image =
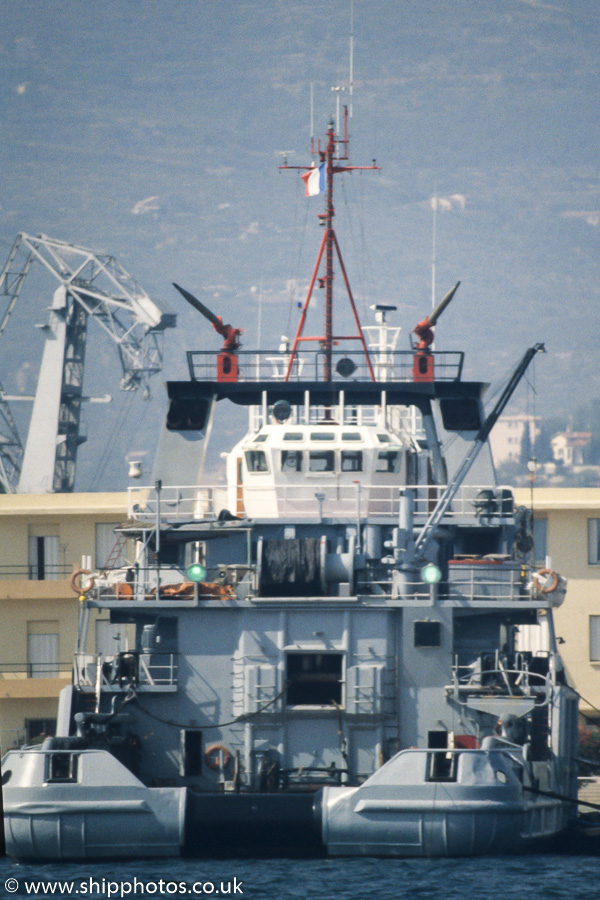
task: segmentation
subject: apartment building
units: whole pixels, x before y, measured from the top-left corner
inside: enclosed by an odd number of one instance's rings
[[[72,663],[79,622],[79,600],[70,585],[70,575],[82,565],[82,558],[88,555],[94,568],[103,566],[114,553],[116,538],[113,528],[127,518],[127,493],[73,494],[0,494],[0,746],[2,751],[54,732],[58,695],[63,687],[71,683]],[[104,613],[102,618],[94,616],[88,635],[88,651],[105,653],[117,650],[121,637]]]
[[[551,568],[568,579],[567,597],[555,613],[556,631],[569,682],[580,694],[580,709],[587,718],[596,720],[600,725],[600,488],[540,488],[533,491],[536,546],[536,559],[541,565],[548,556]],[[517,504],[530,507],[531,494],[529,489],[517,489],[514,494]]]

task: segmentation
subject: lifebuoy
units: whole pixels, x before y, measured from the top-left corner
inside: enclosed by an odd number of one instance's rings
[[[559,581],[559,576],[552,570],[544,568],[533,574],[533,581],[536,588],[540,593],[552,593],[558,587]]]
[[[214,744],[205,749],[205,757],[207,765],[214,770],[221,770],[221,758],[222,760],[222,768],[225,769],[231,760],[231,753],[226,746],[219,744]]]
[[[95,576],[91,574],[88,570],[82,569],[78,569],[70,576],[70,585],[72,590],[77,594],[87,593],[89,591],[94,587],[95,581]],[[78,580],[83,576],[88,576],[89,580],[85,585]]]

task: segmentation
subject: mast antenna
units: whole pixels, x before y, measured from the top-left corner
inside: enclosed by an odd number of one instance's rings
[[[354,0],[350,0],[350,61],[349,84],[349,118],[352,119],[353,115],[353,84],[354,80],[353,76],[354,66]]]
[[[433,213],[432,246],[432,311],[435,307],[436,303],[436,246],[437,224],[437,208],[438,204],[437,195],[437,185],[434,186],[434,195],[431,202]]]
[[[314,88],[314,82],[310,82],[310,149],[311,155],[314,155]]]

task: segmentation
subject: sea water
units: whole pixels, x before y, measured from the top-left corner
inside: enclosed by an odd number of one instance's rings
[[[542,854],[458,859],[383,860],[379,859],[292,860],[165,860],[84,864],[24,864],[0,858],[0,897],[82,897],[106,900],[114,898],[233,897],[249,900],[334,900],[430,900],[539,900],[600,898],[600,859],[593,856],[568,856]]]

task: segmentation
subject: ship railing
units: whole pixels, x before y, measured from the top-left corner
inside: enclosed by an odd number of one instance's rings
[[[224,485],[190,486],[161,486],[159,492],[153,486],[137,486],[128,488],[128,517],[134,522],[155,522],[158,516],[163,520],[196,520],[217,519],[225,511],[242,518],[244,510],[250,518],[258,518],[262,515],[299,518],[330,517],[339,518],[398,517],[401,492],[410,489],[414,497],[414,515],[417,520],[428,518],[445,490],[445,485],[411,485],[363,483],[358,479],[342,482],[332,473],[330,480],[320,479],[317,473],[306,473],[301,483],[277,483],[271,480],[254,484],[251,479],[228,490]],[[514,500],[511,488],[471,485],[462,485],[446,514],[447,519],[465,518],[485,524],[498,523],[514,515]],[[354,473],[344,473],[349,480]]]
[[[237,382],[281,381],[300,382],[323,381],[326,373],[326,353],[321,350],[298,349],[293,358],[288,347],[284,349],[255,351],[237,351],[238,369]],[[376,353],[367,356],[361,348],[349,350],[333,350],[331,354],[331,381],[345,383],[356,381],[373,381],[372,372],[375,368]],[[377,370],[384,381],[414,381],[413,370],[415,363],[415,351],[387,351],[385,371]],[[187,358],[191,381],[217,381],[217,362],[218,354],[212,351],[188,351]],[[443,381],[457,381],[461,378],[464,356],[460,350],[428,353],[434,360],[435,379]]]
[[[529,568],[516,561],[506,558],[501,555],[492,555],[484,558],[462,558],[449,560],[449,572],[445,595],[447,599],[458,599],[472,601],[531,600],[531,572]]]
[[[480,654],[475,661],[467,665],[459,663],[456,656],[452,669],[452,683],[451,687],[453,695],[461,705],[468,705],[468,698],[475,696],[507,697],[533,700],[536,706],[546,706],[551,700],[551,679],[549,661],[547,657],[532,657],[532,653],[517,653],[511,658],[497,650],[493,652]]]
[[[133,687],[137,689],[147,690],[176,687],[178,678],[178,654],[165,652],[124,651],[112,655],[76,653],[74,659],[74,683],[79,689],[92,691],[105,690],[111,692],[125,691]]]
[[[292,406],[290,415],[286,422],[287,427],[297,425],[321,425],[325,422],[346,427],[381,426],[382,420],[382,409],[380,404],[348,405],[341,401],[328,405],[310,403],[302,406]],[[409,443],[426,439],[420,411],[412,406],[393,405],[387,407],[387,428],[394,433],[398,441]],[[258,432],[264,425],[272,422],[272,408],[258,405],[250,407],[250,430]]]
[[[188,604],[200,600],[217,599],[221,601],[233,597],[233,584],[237,584],[252,569],[246,565],[227,566],[227,581],[222,578],[223,566],[214,566],[207,569],[205,579],[201,582],[190,582],[184,567],[161,565],[159,571],[154,567],[145,568],[136,563],[131,566],[116,568],[98,577],[91,590],[91,595],[98,604],[107,604],[145,601],[153,603],[159,602],[180,603]]]
[[[395,565],[393,557],[381,561],[389,566],[387,573],[380,571],[374,575],[367,569],[359,573],[356,588],[358,594],[375,598],[389,596],[395,599],[406,599],[430,603],[435,601],[469,603],[484,602],[488,604],[532,600],[534,596],[531,567],[502,555],[492,555],[488,557],[450,560],[446,577],[438,584],[429,585],[420,580],[411,580],[407,573],[399,571]]]

